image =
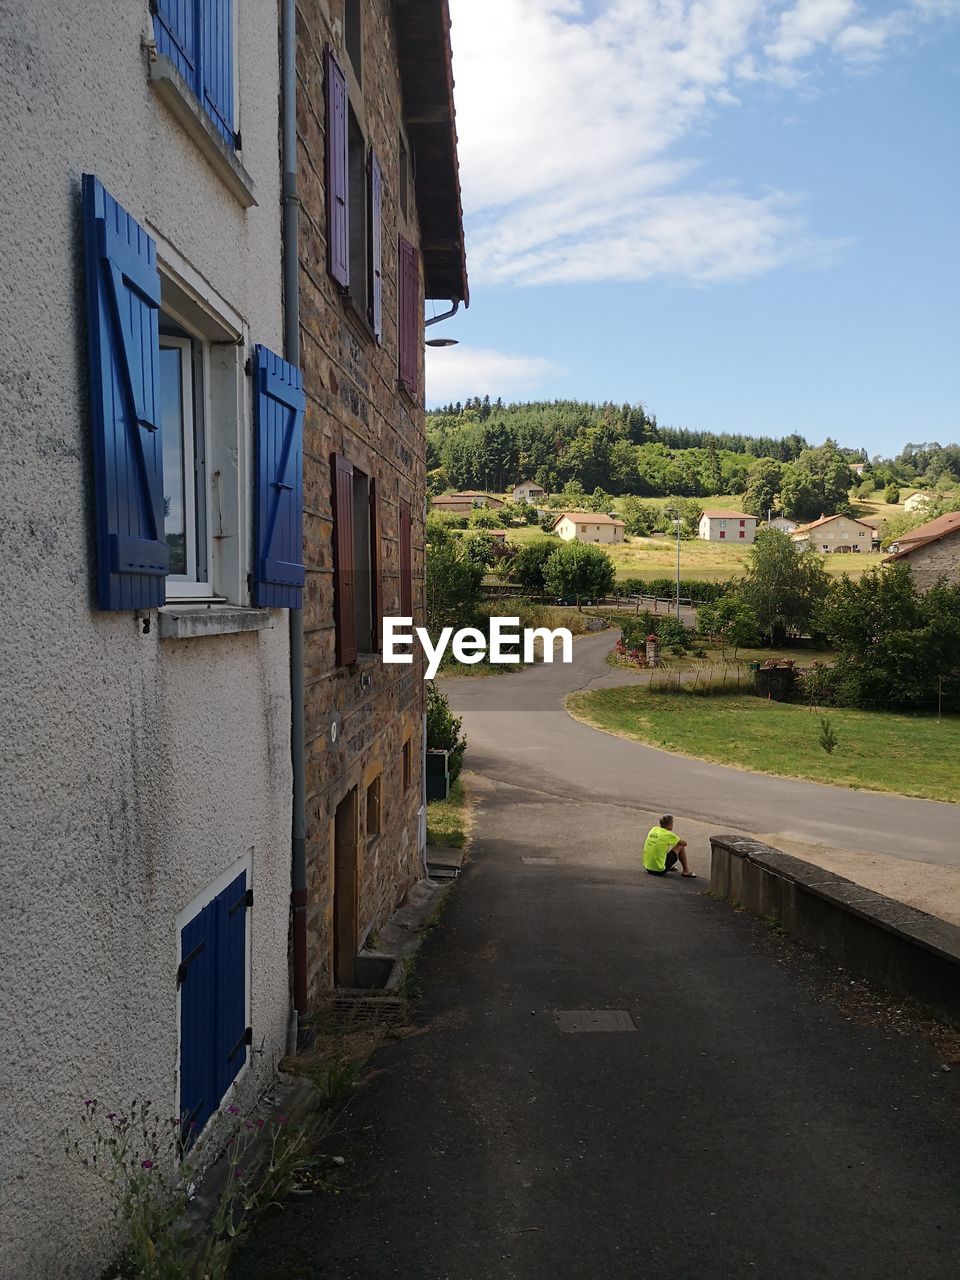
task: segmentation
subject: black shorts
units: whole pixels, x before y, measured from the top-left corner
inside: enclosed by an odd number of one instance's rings
[[[648,874],[657,876],[661,876],[666,874],[678,863],[679,859],[677,853],[672,849],[666,856],[664,869],[659,871],[645,868]]]

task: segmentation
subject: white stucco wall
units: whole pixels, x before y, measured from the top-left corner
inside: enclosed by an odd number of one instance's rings
[[[600,543],[611,544],[623,541],[623,526],[606,523],[596,523],[589,520],[576,520],[565,518],[557,524],[556,532],[561,539],[567,541],[576,540],[587,543]]]
[[[239,4],[238,76],[244,164],[255,182],[259,207],[243,211],[148,84],[140,39],[150,31],[147,0],[0,2],[0,110],[6,141],[0,212],[0,301],[5,319],[0,386],[0,496],[5,519],[0,524],[0,705],[3,717],[0,891],[3,900],[0,1121],[0,1276],[31,1278],[96,1275],[112,1243],[90,1175],[64,1162],[58,1131],[76,1119],[87,1095],[121,1107],[138,1095],[175,1114],[177,1086],[176,915],[225,868],[249,855],[253,881],[251,992],[255,1053],[241,1083],[244,1096],[255,1094],[284,1048],[287,1002],[290,794],[287,614],[276,611],[271,630],[182,641],[159,640],[155,612],[147,635],[131,613],[101,614],[92,607],[92,504],[79,191],[82,171],[93,172],[132,215],[168,242],[243,318],[250,339],[281,350],[277,11],[274,3]]]
[[[709,517],[705,514],[701,516],[698,528],[699,539],[718,542],[745,544],[752,543],[755,539],[757,527],[757,520],[753,518],[746,519],[743,528],[744,538],[740,538],[741,527],[739,518],[724,517],[725,523],[721,524],[720,518]],[[725,537],[721,538],[720,533],[725,532]]]

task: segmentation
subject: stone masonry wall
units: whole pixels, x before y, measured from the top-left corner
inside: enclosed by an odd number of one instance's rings
[[[399,500],[410,503],[412,519],[414,617],[419,622],[423,611],[425,464],[422,357],[416,401],[398,389],[398,234],[419,245],[412,182],[406,219],[401,215],[399,193],[399,141],[402,125],[400,84],[389,0],[372,0],[362,5],[362,92],[344,47],[343,0],[303,0],[298,7],[298,178],[301,202],[300,246],[301,358],[308,401],[304,458],[306,587],[305,614],[307,773],[308,955],[310,999],[315,1001],[332,983],[334,888],[334,821],[338,803],[355,787],[359,788],[359,943],[378,929],[421,873],[419,842],[423,695],[422,666],[384,666],[378,656],[363,656],[351,668],[337,667],[335,647],[331,454],[341,453],[377,482],[380,502],[383,615],[400,612]],[[355,317],[326,269],[324,45],[331,44],[347,74],[351,106],[382,167],[383,339],[378,347],[362,320]],[[366,787],[381,774],[381,835],[370,837],[365,806]],[[411,739],[411,782],[402,786],[403,742]]]
[[[928,590],[943,576],[950,583],[960,582],[960,530],[956,530],[935,542],[920,548],[903,558],[908,566],[916,586],[921,590]]]

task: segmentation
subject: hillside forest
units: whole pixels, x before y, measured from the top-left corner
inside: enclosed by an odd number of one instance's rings
[[[597,404],[572,401],[509,403],[479,397],[431,411],[427,423],[427,467],[431,493],[467,489],[503,492],[522,480],[534,480],[561,505],[577,504],[604,511],[614,496],[693,498],[738,494],[745,510],[765,517],[770,510],[802,521],[851,510],[851,496],[872,497],[880,489],[888,502],[900,502],[900,487],[920,487],[945,496],[960,484],[960,444],[907,444],[895,458],[870,457],[866,450],[843,449],[832,439],[815,448],[799,433],[781,438],[710,432],[662,426],[642,404]],[[851,463],[865,463],[861,477],[850,471]]]

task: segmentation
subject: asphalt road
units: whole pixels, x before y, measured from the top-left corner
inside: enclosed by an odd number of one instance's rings
[[[624,746],[572,723],[554,707],[552,729],[533,714],[525,688],[551,677],[541,670],[457,689],[457,704],[467,708],[479,809],[476,842],[439,925],[426,942],[418,970],[425,989],[416,1034],[381,1047],[371,1062],[371,1073],[324,1146],[331,1186],[265,1219],[230,1269],[233,1280],[609,1280],[903,1280],[953,1280],[960,1272],[960,1069],[941,1071],[941,1057],[893,1014],[890,1022],[837,971],[704,893],[706,881],[648,877],[638,869],[638,835],[666,801],[642,766],[648,753],[618,755]],[[616,1012],[634,1030],[566,1032],[559,1014],[574,1011]],[[583,747],[571,757],[563,743],[568,733]]]
[[[493,780],[518,781],[541,792],[594,802],[604,801],[645,811],[667,812],[721,829],[806,843],[960,867],[960,809],[956,805],[852,790],[746,772],[665,752],[599,732],[572,720],[563,709],[563,698],[572,690],[638,682],[642,677],[609,668],[604,660],[612,645],[609,632],[577,640],[572,664],[539,665],[523,672],[484,679],[456,678],[442,682],[457,712],[463,715],[469,740],[469,767]],[[923,769],[923,760],[904,759],[903,769]]]

